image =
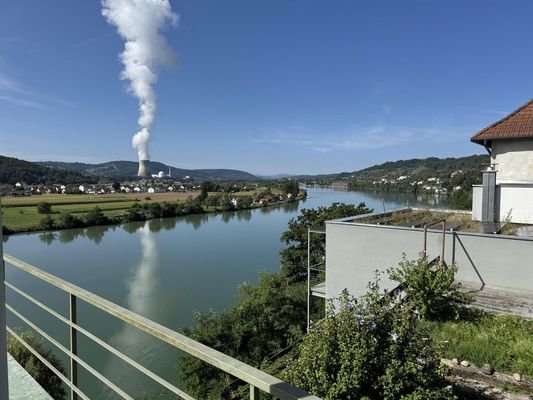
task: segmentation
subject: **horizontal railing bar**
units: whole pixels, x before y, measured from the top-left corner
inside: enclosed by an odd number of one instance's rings
[[[149,377],[159,384],[185,400],[197,400],[181,390],[135,361],[115,348],[106,343],[98,337],[77,324],[76,324],[37,300],[10,283],[6,281],[5,285],[31,302],[66,324],[72,327],[110,352],[131,366],[135,368]]]
[[[80,396],[84,400],[90,400],[90,398],[83,393],[79,388],[75,386],[57,369],[47,360],[17,334],[12,329],[7,326],[7,331],[25,347],[29,351],[36,357],[59,378],[70,388]]]
[[[30,321],[25,317],[8,304],[6,302],[6,309],[12,312],[16,316],[37,332],[60,350],[72,359],[73,359],[81,366],[124,399],[129,400],[135,400],[107,378],[101,374],[80,358],[62,345],[41,329]]]
[[[223,371],[283,400],[319,400],[319,398],[292,386],[281,380],[227,355],[200,343],[151,320],[100,297],[90,292],[4,253],[4,261],[56,287],[74,295],[88,303],[171,345]]]

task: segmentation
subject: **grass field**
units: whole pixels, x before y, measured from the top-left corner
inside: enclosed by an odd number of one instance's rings
[[[486,363],[492,364],[496,371],[510,374],[518,372],[533,379],[533,321],[513,316],[498,316],[485,314],[471,320],[439,323],[427,322],[435,342],[442,345],[442,356],[451,359],[466,360],[480,367]]]
[[[196,197],[199,192],[189,192],[187,193],[156,193],[152,194],[142,193],[91,195],[64,195],[60,194],[20,197],[2,197],[3,219],[3,225],[15,232],[20,232],[38,230],[41,220],[46,216],[37,212],[36,205],[41,202],[46,202],[52,204],[52,212],[51,217],[56,220],[60,217],[61,213],[69,212],[81,217],[97,205],[109,217],[115,217],[136,202],[173,202]]]

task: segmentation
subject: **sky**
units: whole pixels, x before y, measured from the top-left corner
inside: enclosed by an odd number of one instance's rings
[[[474,133],[508,114],[533,97],[533,0],[403,0],[319,0],[171,0],[172,10],[179,16],[177,24],[162,31],[178,57],[178,65],[160,68],[155,88],[158,108],[152,130],[151,159],[182,168],[234,168],[261,175],[330,173],[356,170],[387,161],[435,156],[452,157],[485,153],[483,148],[468,141]],[[138,159],[130,140],[138,129],[138,103],[120,77],[123,40],[102,15],[100,0],[19,0],[0,3],[0,154],[29,160],[77,161],[91,163]]]

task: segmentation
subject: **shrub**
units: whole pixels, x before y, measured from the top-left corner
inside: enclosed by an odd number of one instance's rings
[[[50,215],[46,215],[46,217],[42,218],[40,222],[40,227],[45,230],[51,230],[55,228],[55,222],[51,217]]]
[[[85,223],[89,226],[104,225],[108,223],[109,223],[109,219],[105,216],[100,208],[96,206],[85,215]]]
[[[54,374],[50,369],[37,358],[23,345],[15,338],[11,335],[8,335],[7,350],[13,357],[54,399],[62,400],[67,398],[61,379]],[[66,373],[58,358],[49,350],[45,349],[41,342],[33,336],[31,332],[23,332],[18,335],[63,374]]]
[[[326,400],[359,399],[375,400],[412,399],[455,399],[443,376],[439,358],[427,332],[419,327],[418,320],[419,316],[410,305],[394,301],[380,294],[377,280],[369,285],[369,293],[356,300],[344,292],[338,300],[338,311],[330,304],[327,315],[304,339],[298,350],[298,356],[290,362],[283,375],[289,382]]]
[[[44,202],[39,202],[37,205],[37,212],[40,214],[48,214],[52,213],[52,208],[51,204],[43,201]]]
[[[59,226],[62,228],[75,228],[80,227],[84,225],[82,220],[81,220],[77,217],[69,213],[64,213],[60,215],[59,220]]]
[[[452,265],[448,266],[441,264],[433,265],[429,265],[427,257],[422,256],[416,261],[407,260],[405,256],[398,266],[388,270],[390,279],[400,283],[409,300],[421,313],[424,318],[432,320],[444,320],[457,318],[466,304],[470,303],[474,300],[471,295],[459,291],[460,284],[455,282],[455,277],[457,270],[457,265]]]
[[[141,221],[145,221],[147,218],[143,206],[138,203],[134,203],[126,212],[123,217],[125,222]]]

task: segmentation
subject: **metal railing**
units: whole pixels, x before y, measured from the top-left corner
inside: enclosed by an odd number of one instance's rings
[[[66,293],[69,304],[69,318],[65,317],[36,299],[13,284],[2,279],[6,285],[0,285],[0,323],[0,400],[8,400],[7,387],[7,361],[4,361],[6,352],[1,353],[6,347],[5,321],[5,311],[7,310],[64,353],[70,359],[70,377],[66,377],[23,339],[19,334],[8,326],[6,330],[62,380],[70,390],[71,399],[91,400],[78,386],[78,365],[87,371],[121,398],[129,400],[134,400],[129,394],[82,359],[78,354],[78,334],[83,335],[172,393],[185,400],[194,400],[194,398],[121,352],[81,326],[77,322],[78,301],[82,301],[186,353],[195,357],[248,384],[250,399],[258,399],[261,391],[283,400],[321,400],[316,397],[262,371],[200,343],[90,292],[9,255],[2,253],[2,236],[0,231],[0,272],[4,279],[4,269],[7,264],[27,273]],[[5,288],[8,288],[65,324],[68,328],[70,335],[69,348],[66,347],[9,304],[5,303]]]

